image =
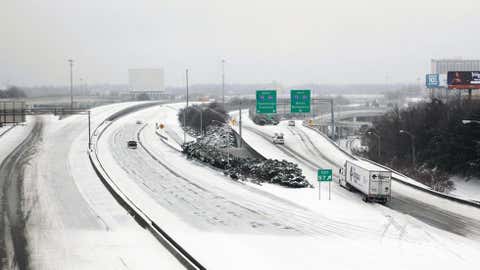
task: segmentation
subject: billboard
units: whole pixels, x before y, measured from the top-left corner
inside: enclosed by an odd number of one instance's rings
[[[449,90],[450,89],[480,89],[480,71],[449,71],[447,75],[447,80]]]
[[[426,74],[426,87],[429,88],[439,88],[440,86],[440,81],[439,74]]]
[[[129,79],[130,91],[157,91],[164,92],[164,73],[163,69],[129,69]]]

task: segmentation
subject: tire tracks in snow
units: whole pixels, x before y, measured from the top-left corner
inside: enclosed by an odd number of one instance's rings
[[[0,228],[2,237],[0,237],[0,256],[2,269],[9,268],[22,270],[29,269],[29,260],[28,245],[26,233],[26,225],[32,209],[24,209],[25,204],[24,199],[24,171],[37,151],[37,145],[42,139],[43,123],[39,118],[35,118],[34,126],[31,132],[23,142],[11,153],[6,158],[0,165],[1,202],[0,211],[1,215]]]
[[[113,138],[111,145],[114,156],[126,172],[131,175],[133,180],[146,189],[143,189],[162,206],[175,213],[187,222],[208,230],[217,229],[235,232],[274,233],[280,233],[316,235],[326,235],[343,237],[353,232],[351,231],[369,233],[369,229],[357,226],[346,225],[328,218],[319,216],[308,211],[292,211],[291,207],[282,203],[273,205],[267,202],[254,200],[227,193],[220,193],[198,185],[196,181],[187,178],[177,172],[157,158],[145,148],[138,131],[135,135],[133,129],[127,125],[112,134]],[[122,147],[125,141],[135,136],[139,140],[139,149],[126,152],[126,147]],[[160,165],[168,170],[158,170],[158,166],[148,165],[148,159]],[[145,167],[132,166],[132,164],[140,164]],[[143,183],[147,184],[151,188],[146,188]]]

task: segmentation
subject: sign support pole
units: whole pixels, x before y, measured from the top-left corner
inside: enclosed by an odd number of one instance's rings
[[[321,182],[319,182],[319,200],[321,200]]]
[[[90,110],[88,110],[88,148],[90,151],[91,147],[91,123],[90,114]]]
[[[331,180],[329,183],[329,200],[331,200]]]

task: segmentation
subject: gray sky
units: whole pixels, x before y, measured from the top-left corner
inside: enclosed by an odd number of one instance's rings
[[[390,82],[414,82],[428,72],[430,59],[455,57],[480,58],[479,51],[480,37],[478,33],[480,4],[479,0],[397,0],[336,0],[332,1],[312,0],[238,0],[194,0],[190,1],[174,0],[83,0],[79,1],[53,0],[2,0],[0,4],[0,85],[7,83],[21,85],[67,84],[69,79],[67,58],[75,59],[75,81],[82,77],[89,83],[128,83],[128,68],[165,67],[166,85],[184,86],[184,71],[187,66],[191,71],[191,83],[220,83],[221,58],[226,58],[227,83],[262,83],[276,81],[285,84],[310,83],[385,83],[387,74]]]

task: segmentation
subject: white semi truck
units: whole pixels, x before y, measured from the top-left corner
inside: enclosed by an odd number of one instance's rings
[[[363,194],[363,200],[366,202],[373,201],[383,203],[387,203],[391,198],[391,184],[392,172],[388,170],[382,169],[376,166],[371,166],[362,162],[356,162],[346,161],[344,168],[340,168],[340,185],[349,190],[355,189]]]

